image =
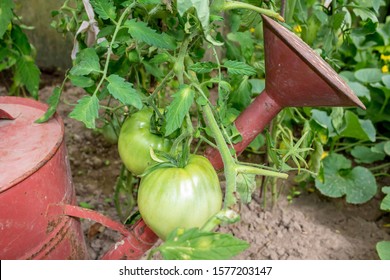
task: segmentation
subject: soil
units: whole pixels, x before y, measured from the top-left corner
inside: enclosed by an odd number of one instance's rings
[[[237,259],[254,260],[263,259],[279,260],[286,259],[307,260],[311,259],[340,260],[365,260],[378,259],[375,247],[377,242],[383,240],[390,240],[390,214],[379,211],[379,205],[382,197],[379,190],[377,196],[366,204],[360,205],[349,205],[342,199],[332,199],[322,196],[312,188],[306,188],[301,194],[290,201],[287,200],[287,195],[295,186],[293,182],[286,181],[277,203],[272,206],[263,207],[262,199],[258,199],[259,191],[254,194],[254,198],[249,205],[241,205],[241,221],[230,226],[219,228],[220,232],[228,232],[250,243],[250,248],[234,258]],[[65,138],[72,171],[73,180],[77,195],[78,202],[87,203],[95,210],[114,219],[120,221],[113,203],[114,187],[121,168],[121,164],[116,145],[107,143],[101,135],[85,128],[82,124],[68,117],[71,107],[62,102],[57,112],[63,117],[65,125]],[[91,221],[83,220],[82,223],[91,259],[97,259],[120,238],[119,234]],[[51,93],[55,85],[61,82],[59,78],[50,76],[43,85],[40,91],[40,100],[45,100]],[[82,90],[68,86],[62,98],[71,103],[75,103],[80,96],[84,94]],[[0,95],[4,95],[4,90],[0,89]],[[388,181],[380,185],[390,185]]]

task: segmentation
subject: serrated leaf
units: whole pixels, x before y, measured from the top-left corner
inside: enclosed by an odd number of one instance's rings
[[[251,202],[252,198],[252,195],[256,188],[256,175],[252,174],[248,174],[240,173],[237,176],[236,180],[237,184],[237,192],[239,193],[240,199],[243,203],[247,204]]]
[[[248,76],[256,74],[256,69],[251,66],[243,62],[239,61],[234,61],[228,60],[222,65],[227,68],[228,74],[237,75],[248,75]]]
[[[245,241],[236,238],[230,234],[225,234],[214,232],[203,232],[196,228],[192,228],[183,232],[179,229],[169,235],[167,241],[157,248],[165,259],[174,260],[218,260],[229,259],[243,251],[249,247],[249,244]]]
[[[177,129],[181,127],[182,123],[192,104],[194,100],[194,96],[195,94],[191,87],[185,85],[180,88],[178,92],[173,95],[174,98],[171,104],[167,107],[167,111],[166,122],[167,120],[165,136],[167,136],[174,132]]]
[[[239,110],[242,110],[246,108],[251,102],[251,85],[248,80],[248,76],[244,76],[239,84],[232,92],[229,96],[229,100],[234,106],[236,108]]]
[[[43,123],[49,120],[55,113],[60,100],[61,93],[61,89],[59,87],[55,87],[53,90],[52,95],[48,98],[47,102],[49,106],[47,110],[44,115],[39,118],[34,122],[38,123]]]
[[[354,9],[353,7],[353,11],[357,16],[361,17],[362,20],[365,21],[368,19],[369,19],[374,23],[378,22],[378,18],[376,17],[375,13],[367,8],[359,7],[355,7]]]
[[[69,115],[71,118],[75,119],[84,123],[87,128],[95,129],[95,120],[98,116],[99,105],[99,101],[97,97],[93,95],[94,96],[85,96],[78,100],[78,103],[73,110]]]
[[[15,64],[19,55],[14,53],[11,49],[5,48],[0,48],[0,72],[4,70],[4,69],[8,69]]]
[[[153,64],[161,64],[163,63],[172,61],[172,57],[167,53],[160,53],[156,55],[149,61],[149,62]]]
[[[134,18],[125,22],[124,26],[128,28],[129,34],[135,39],[146,43],[153,46],[160,48],[169,49],[173,50],[176,49],[176,42],[174,38],[165,33],[158,33],[153,29],[147,26],[146,22],[137,22]]]
[[[96,83],[91,79],[91,78],[83,76],[79,76],[69,75],[69,79],[70,79],[73,85],[78,87],[85,88],[90,87]]]
[[[0,39],[2,38],[5,33],[7,29],[9,24],[11,21],[13,17],[13,9],[15,5],[13,0],[0,0]]]
[[[346,14],[347,13],[343,11],[341,12],[335,13],[335,14],[331,16],[332,26],[334,30],[338,30],[341,26],[344,20]]]
[[[19,83],[25,86],[28,91],[33,97],[37,99],[38,95],[40,76],[40,71],[38,67],[35,63],[32,57],[27,55],[23,55],[17,60],[16,65],[15,77],[13,78]]]
[[[94,48],[86,48],[79,52],[76,57],[75,64],[70,71],[71,76],[72,75],[77,75],[81,76],[83,75],[87,75],[93,72],[100,72],[100,69],[99,58]]]
[[[16,47],[16,49],[24,55],[31,55],[32,51],[31,46],[29,42],[29,40],[27,36],[23,31],[21,27],[17,25],[13,25],[12,28],[11,32],[11,36],[13,43]]]
[[[140,97],[137,91],[134,89],[132,84],[128,82],[123,78],[115,74],[111,74],[107,79],[109,83],[107,86],[107,88],[111,95],[115,98],[121,102],[126,105],[131,105],[137,108],[137,109],[141,109],[142,107],[142,102]]]
[[[90,0],[90,2],[93,7],[95,11],[99,16],[100,18],[105,20],[110,19],[115,20],[116,16],[116,10],[114,4],[112,0]]]
[[[197,73],[202,74],[209,73],[218,67],[219,66],[215,63],[211,62],[199,62],[190,66],[189,69]]]
[[[196,10],[197,16],[204,30],[208,29],[210,13],[209,6],[209,1],[199,0],[177,0],[177,9],[180,15],[181,16],[191,8],[193,8]]]

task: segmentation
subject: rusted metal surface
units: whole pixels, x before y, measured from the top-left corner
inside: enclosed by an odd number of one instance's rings
[[[130,228],[129,233],[124,239],[116,243],[102,258],[104,260],[120,260],[118,259],[135,260],[139,259],[158,241],[158,236],[148,227],[141,218],[134,226]]]
[[[242,136],[242,141],[233,147],[239,155],[284,107],[295,107],[342,106],[356,106],[365,109],[364,105],[340,77],[326,62],[295,34],[273,20],[263,16],[266,82],[264,91],[245,109],[235,121],[235,125]],[[218,170],[223,168],[223,163],[218,150],[210,147],[206,150],[205,155],[211,162],[214,167]]]
[[[31,99],[11,97],[0,97],[0,108],[14,116],[14,120],[0,120],[0,259],[84,259],[88,256],[79,220],[66,217],[57,217],[56,221],[50,220],[47,215],[47,208],[49,204],[62,203],[71,204],[75,203],[75,194],[71,178],[70,169],[63,137],[64,126],[61,120],[57,115],[47,123],[39,125],[33,122],[45,112],[46,106]]]
[[[117,242],[110,249],[102,258],[108,260],[108,259],[115,260],[123,259],[132,260],[140,259],[145,253],[148,250],[155,244],[158,239],[157,235],[147,227],[143,220],[139,220],[132,227],[128,228],[124,225],[109,218],[95,211],[72,205],[64,204],[58,204],[56,205],[51,205],[48,211],[52,217],[67,216],[88,219],[95,221],[112,230],[114,230],[122,234],[124,238]]]
[[[12,120],[15,118],[11,115],[6,111],[2,109],[0,109],[0,119],[5,119]]]
[[[33,122],[45,112],[46,106],[30,99],[10,97],[0,97],[1,118],[0,123],[0,259],[85,259],[89,258],[80,221],[80,218],[93,220],[113,230],[120,232],[124,237],[103,258],[108,259],[139,259],[149,249],[154,245],[158,238],[141,220],[130,229],[97,212],[75,206],[76,202],[75,192],[71,176],[71,172],[64,141],[64,127],[62,121],[57,115],[51,120],[44,124],[37,124]]]

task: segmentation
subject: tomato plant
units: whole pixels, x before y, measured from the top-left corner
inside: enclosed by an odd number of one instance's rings
[[[64,79],[85,90],[85,95],[75,104],[70,116],[94,130],[102,116],[118,116],[119,120],[133,111],[123,125],[119,143],[119,152],[125,165],[133,174],[140,175],[151,162],[150,147],[155,152],[182,149],[181,165],[168,167],[161,163],[152,168],[140,181],[138,203],[143,219],[169,244],[161,252],[174,249],[177,257],[186,258],[184,244],[194,251],[201,247],[200,237],[215,241],[228,240],[232,248],[235,241],[226,237],[191,229],[182,234],[179,230],[169,233],[176,227],[202,227],[208,218],[213,226],[235,220],[228,217],[228,210],[238,209],[237,204],[249,202],[256,187],[255,176],[260,175],[270,178],[276,187],[275,178],[286,178],[287,174],[281,172],[298,171],[297,181],[304,182],[312,177],[321,182],[321,174],[328,178],[331,174],[323,171],[323,149],[331,138],[358,136],[365,141],[372,139],[373,131],[361,111],[346,113],[339,108],[319,110],[289,108],[283,111],[271,125],[266,137],[269,164],[241,163],[230,147],[241,138],[233,122],[238,115],[264,87],[265,82],[262,37],[260,13],[284,21],[277,11],[277,3],[285,3],[287,24],[302,38],[325,51],[320,54],[334,65],[339,56],[331,56],[339,46],[338,38],[347,38],[351,29],[351,16],[363,17],[367,22],[352,40],[363,52],[367,46],[360,46],[366,35],[373,34],[373,11],[367,5],[375,2],[374,10],[378,9],[380,1],[364,1],[361,7],[354,1],[325,1],[333,6],[313,5],[314,1],[257,1],[233,1],[223,0],[205,1],[185,0],[167,1],[153,0],[107,1],[103,0],[79,1],[66,0],[57,15],[57,29],[70,31],[75,35],[74,64]],[[201,153],[205,143],[217,147],[223,159],[225,184],[222,211],[218,212],[222,202],[217,192],[218,179],[201,185],[199,196],[189,202],[181,187],[182,181],[193,187],[192,176],[205,180],[197,173],[201,168],[194,168],[197,157],[191,156],[187,165],[185,156],[188,152]],[[362,81],[358,71],[356,76],[347,75],[364,96],[369,97],[362,83],[377,91],[383,91],[383,102],[388,104],[388,78]],[[50,108],[42,120],[47,120],[54,112],[66,82],[54,90],[49,102]],[[158,108],[162,108],[160,120],[164,128],[159,136],[150,132],[150,114],[160,112]],[[386,153],[386,143],[374,150]],[[206,257],[210,249],[195,257]],[[337,147],[337,141],[330,141],[331,148]],[[352,52],[350,59],[361,57]],[[361,156],[364,150],[360,149],[354,153]],[[224,25],[229,25],[229,32],[223,31]],[[170,137],[173,143],[161,137]],[[207,225],[207,232],[214,228]],[[388,34],[382,30],[377,34]],[[273,190],[274,197],[279,191]],[[308,4],[313,9],[305,9]],[[382,114],[386,111],[382,104]],[[380,49],[385,56],[387,51]],[[223,244],[225,253],[228,247]]]
[[[40,78],[40,71],[35,61],[36,51],[34,47],[30,42],[25,32],[29,27],[25,26],[21,21],[21,18],[16,15],[14,11],[15,5],[14,1],[10,0],[2,0],[0,3],[1,7],[0,28],[0,79],[5,85],[10,95],[19,95],[24,96],[29,95],[38,100],[38,94]],[[12,84],[8,85],[6,82],[8,74],[12,76]]]
[[[165,240],[169,233],[178,228],[188,229],[196,227],[200,228],[214,215],[221,209],[222,203],[222,193],[217,175],[213,167],[205,157],[197,155],[190,155],[187,162],[183,167],[177,166],[172,166],[164,167],[153,170],[142,178],[139,188],[138,195],[138,204],[139,210],[145,222],[161,239]]]
[[[160,135],[153,134],[151,131],[151,118],[154,110],[146,108],[131,115],[124,123],[121,128],[118,140],[118,150],[121,158],[127,169],[135,175],[140,175],[145,171],[147,167],[153,164],[153,160],[150,155],[150,149],[161,151],[169,152],[172,143],[170,139],[165,138]]]

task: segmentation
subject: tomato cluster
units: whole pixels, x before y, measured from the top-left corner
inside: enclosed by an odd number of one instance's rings
[[[121,129],[118,140],[118,148],[119,154],[124,164],[128,170],[137,176],[141,175],[147,168],[154,163],[154,162],[150,155],[150,149],[169,152],[172,142],[172,141],[161,136],[151,133],[151,118],[153,114],[153,110],[151,108],[147,108],[135,113],[124,122]]]
[[[161,239],[165,240],[168,234],[176,228],[182,228],[187,229],[195,227],[201,227],[222,208],[222,193],[216,172],[207,158],[197,155],[190,155],[184,167],[166,166],[154,169],[142,176],[138,191],[138,208],[145,222]],[[150,149],[168,152],[173,142],[150,132],[150,120],[153,113],[151,109],[144,109],[134,114],[126,120],[121,129],[118,141],[118,147],[121,158],[128,170],[137,175],[143,174],[148,167],[155,163],[150,155]]]
[[[154,170],[141,179],[138,195],[138,202],[139,210],[145,222],[160,238],[164,240],[170,232],[177,228],[182,228],[187,229],[195,227],[201,227],[214,215],[221,209],[222,203],[222,194],[217,175],[209,160],[202,156],[196,155],[190,155],[187,165],[183,168],[177,167],[167,167]]]

